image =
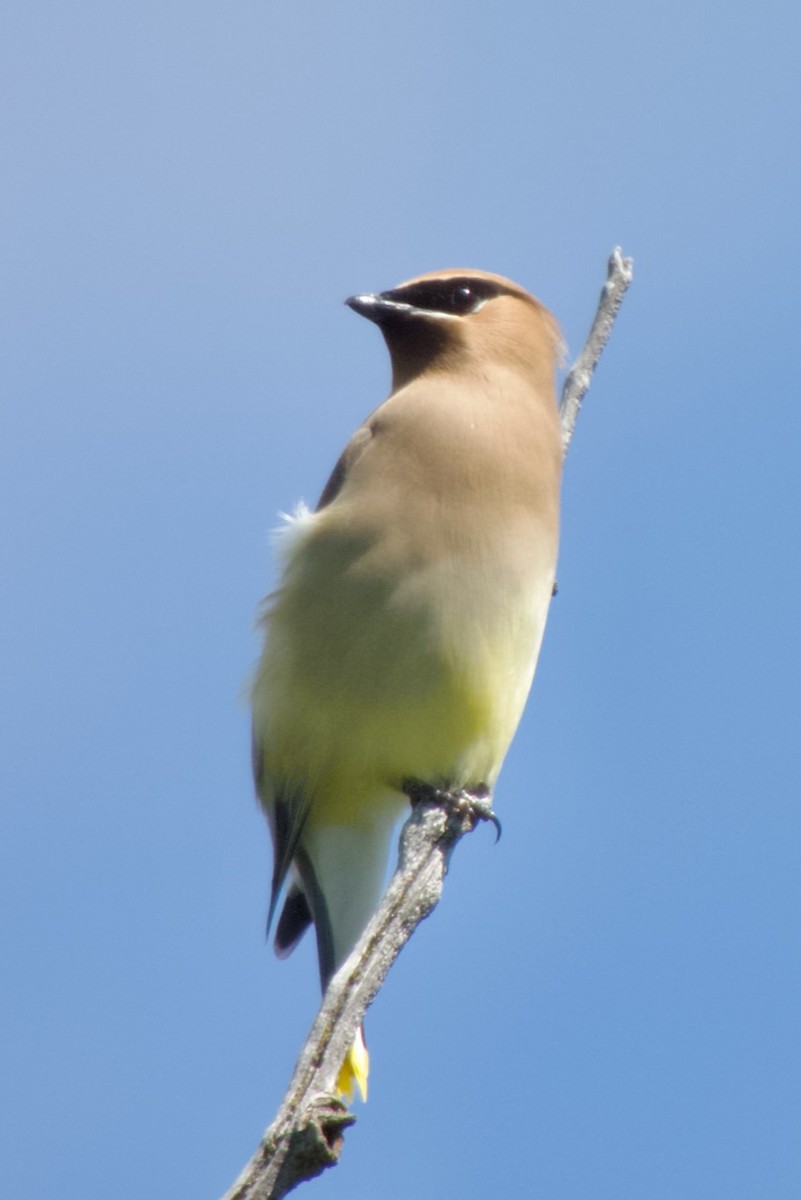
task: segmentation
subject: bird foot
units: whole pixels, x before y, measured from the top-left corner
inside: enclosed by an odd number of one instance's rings
[[[403,785],[403,790],[414,807],[423,802],[433,802],[448,808],[461,818],[469,817],[474,821],[488,821],[493,825],[496,835],[496,844],[500,839],[502,831],[501,822],[492,807],[490,791],[483,785],[479,785],[474,792],[463,788],[458,791],[452,791],[416,780],[406,780]]]
[[[457,810],[478,820],[490,822],[494,827],[496,836],[495,841],[497,845],[502,833],[502,825],[492,806],[491,795],[487,789],[478,790],[473,793],[463,789],[456,795],[454,806]]]

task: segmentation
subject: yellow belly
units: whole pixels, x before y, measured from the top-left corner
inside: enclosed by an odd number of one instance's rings
[[[355,792],[398,789],[410,778],[449,787],[492,785],[525,704],[547,609],[547,580],[541,598],[506,596],[497,580],[487,578],[485,604],[475,578],[468,589],[456,563],[435,563],[396,573],[372,570],[364,555],[331,541],[302,546],[270,608],[268,640],[253,689],[254,721],[261,742],[264,764],[274,779],[301,785],[308,796],[326,794],[327,816],[338,819],[328,804],[352,806]]]

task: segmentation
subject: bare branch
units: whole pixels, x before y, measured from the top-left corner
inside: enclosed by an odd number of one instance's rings
[[[594,319],[584,347],[565,378],[560,404],[564,452],[566,453],[571,440],[582,401],[589,387],[592,375],[599,361],[626,292],[633,278],[633,259],[622,257],[620,247],[616,247],[608,260],[607,279],[603,287]]]
[[[301,1181],[313,1177],[338,1161],[344,1129],[356,1120],[333,1093],[338,1071],[367,1009],[380,988],[394,960],[420,921],[432,911],[440,897],[452,847],[482,819],[494,819],[485,798],[438,793],[432,789],[423,796],[414,796],[415,806],[401,833],[398,868],[379,907],[354,950],[331,981],[276,1119],[267,1131],[256,1154],[223,1200],[278,1200]]]
[[[390,967],[418,924],[431,912],[440,899],[450,856],[457,842],[481,820],[495,820],[488,797],[449,794],[417,788],[409,792],[414,808],[401,833],[398,868],[376,912],[350,956],[331,980],[277,1116],[250,1162],[222,1200],[279,1200],[303,1180],[312,1178],[339,1161],[345,1129],[356,1121],[333,1091],[339,1069],[369,1006],[382,985]],[[564,450],[568,447],[582,401],[632,277],[632,259],[623,259],[617,247],[609,260],[608,274],[587,341],[565,380],[560,405]]]

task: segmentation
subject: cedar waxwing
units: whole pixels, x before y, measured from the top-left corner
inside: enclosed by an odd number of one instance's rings
[[[562,340],[550,313],[522,288],[495,274],[448,269],[421,276],[382,294],[352,296],[346,304],[380,326],[392,361],[392,392],[355,433],[336,465],[314,513],[301,506],[282,534],[283,577],[264,607],[266,642],[252,689],[254,774],[259,798],[269,820],[274,850],[270,920],[287,877],[290,881],[274,939],[277,955],[286,956],[313,921],[323,990],[356,943],[379,901],[394,829],[410,803],[405,792],[413,781],[453,791],[492,789],[529,693],[555,580],[562,445],[554,378]],[[351,1097],[354,1081],[366,1098],[367,1054],[360,1031],[341,1069],[338,1088]]]

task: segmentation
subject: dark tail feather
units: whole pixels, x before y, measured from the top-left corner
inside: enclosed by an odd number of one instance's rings
[[[288,798],[277,796],[267,811],[274,845],[274,865],[269,909],[266,928],[268,935],[274,917],[282,887],[289,871],[300,840],[308,811],[308,802],[302,793],[295,795],[290,794]]]
[[[305,894],[301,888],[294,884],[290,888],[286,897],[276,930],[274,945],[276,955],[280,958],[287,958],[312,922],[312,915]]]

